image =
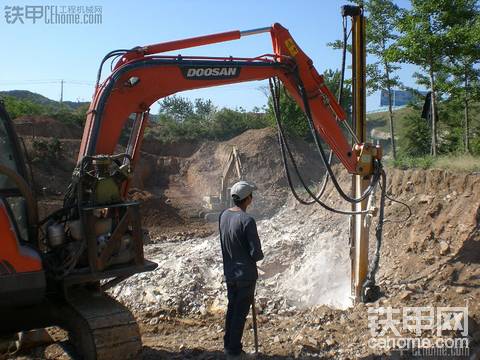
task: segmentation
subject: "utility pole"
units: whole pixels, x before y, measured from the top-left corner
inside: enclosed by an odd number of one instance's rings
[[[60,104],[64,103],[63,102],[63,91],[64,85],[64,81],[62,78],[61,82],[61,86],[60,99]]]

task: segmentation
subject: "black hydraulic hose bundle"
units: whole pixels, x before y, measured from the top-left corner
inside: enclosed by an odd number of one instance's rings
[[[105,55],[100,64],[99,68],[97,72],[96,87],[97,85],[97,88],[100,83],[102,71],[103,66],[107,60],[113,57],[116,58],[134,50],[122,49],[118,49],[110,52]]]
[[[343,29],[343,35],[342,54],[341,71],[341,75],[339,85],[337,100],[340,105],[342,104],[343,97],[345,69],[346,60],[347,42],[350,35],[348,34],[347,29],[347,20],[344,16],[342,25]],[[324,178],[322,182],[322,185],[317,195],[317,199],[321,197],[325,191],[330,177],[328,172],[324,173]],[[333,157],[333,150],[330,150],[328,160],[328,164],[331,165]],[[307,203],[312,204],[317,201],[313,200]],[[284,87],[285,94],[288,95]]]
[[[314,139],[315,144],[333,184],[342,198],[348,202],[353,203],[358,203],[366,199],[371,193],[379,181],[381,169],[381,164],[379,161],[375,161],[375,169],[372,180],[367,188],[361,196],[357,198],[351,197],[344,192],[337,180],[329,163],[318,134],[313,123],[311,111],[309,104],[307,95],[301,79],[297,75],[298,89],[303,101],[305,111],[310,130]]]
[[[276,119],[280,117],[280,103],[278,91],[277,80],[275,79],[270,79],[270,89],[271,93],[276,95],[272,95],[272,100],[277,102],[274,105],[274,110]],[[281,135],[284,133],[282,126],[282,132],[278,132],[278,140],[280,145],[282,141],[285,147],[288,151],[290,155],[289,156],[294,167],[296,166],[296,163],[290,152],[288,144],[284,136]],[[327,183],[328,185],[329,175],[326,171],[321,182],[322,182],[322,186],[315,197],[319,199],[322,197],[326,189]],[[297,200],[304,205],[311,205],[319,202],[314,199],[309,201],[309,200],[302,199],[297,197]],[[333,152],[331,149],[329,153],[328,163],[331,164],[333,157]],[[287,179],[289,180],[290,176],[288,168],[284,162],[284,169],[287,175]],[[289,98],[290,97],[285,88],[283,88],[285,96]],[[276,120],[277,128],[283,125]],[[293,194],[296,195],[296,192]],[[272,80],[273,84],[271,82]]]
[[[274,79],[270,79],[270,89],[272,92],[273,107],[277,124],[278,139],[281,151],[283,163],[289,186],[295,198],[301,203],[305,205],[310,205],[314,203],[317,203],[326,209],[333,212],[345,215],[366,214],[369,210],[359,211],[358,212],[341,210],[333,208],[323,202],[320,197],[323,192],[319,195],[315,195],[309,188],[299,170],[287,140],[285,134],[281,119],[279,99],[278,80]],[[296,176],[298,177],[299,181],[312,200],[309,201],[301,198],[298,194],[293,184],[288,164],[288,160],[289,158]],[[323,159],[330,177],[333,183],[338,185],[338,182],[325,155]],[[371,192],[375,186],[370,186],[366,195],[364,194],[360,201],[364,200]],[[356,199],[352,199],[354,203],[359,201]],[[315,130],[313,127],[313,132],[317,135]],[[379,181],[376,176],[375,181]],[[380,165],[376,167],[379,169]]]
[[[339,84],[338,95],[338,103],[341,105],[343,98],[343,91],[345,74],[346,62],[347,43],[349,36],[347,32],[347,18],[343,16],[343,21],[342,25],[343,31],[342,55],[341,68],[341,75]]]
[[[292,193],[296,200],[305,205],[309,205],[317,203],[327,210],[344,215],[369,214],[370,210],[368,209],[360,211],[347,211],[336,209],[328,205],[320,199],[325,190],[327,178],[332,178],[332,182],[339,193],[344,199],[351,203],[357,203],[366,199],[375,189],[381,180],[380,188],[382,189],[379,215],[375,233],[376,239],[376,248],[373,260],[368,272],[366,280],[363,286],[363,294],[365,295],[367,289],[375,286],[375,277],[378,270],[380,255],[380,251],[383,237],[384,209],[386,194],[386,175],[379,160],[375,162],[375,170],[370,185],[362,195],[358,198],[353,198],[347,195],[340,186],[331,168],[331,156],[327,159],[318,135],[314,127],[308,102],[303,86],[299,80],[299,92],[302,96],[307,120],[318,150],[321,156],[326,169],[325,179],[319,194],[315,195],[309,188],[299,170],[287,140],[281,119],[279,89],[278,79],[269,79],[270,90],[272,97],[273,108],[277,125],[278,140],[281,152],[282,160],[288,183]],[[311,200],[301,198],[294,187],[288,163],[289,159],[294,172],[302,186],[308,194]]]
[[[362,295],[365,296],[366,294],[366,289],[375,287],[375,277],[379,266],[380,254],[383,237],[384,214],[385,203],[386,197],[386,173],[382,168],[381,175],[381,194],[379,211],[378,220],[375,231],[376,243],[374,258],[371,266],[369,270],[365,281],[362,287]]]

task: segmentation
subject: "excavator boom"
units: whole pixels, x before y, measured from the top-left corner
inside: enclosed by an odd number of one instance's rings
[[[146,124],[150,105],[157,100],[182,91],[266,79],[276,77],[282,81],[285,87],[301,108],[306,109],[300,88],[306,95],[315,129],[328,144],[348,171],[353,174],[361,172],[358,167],[359,157],[355,150],[363,148],[361,143],[352,148],[338,124],[346,119],[346,114],[325,84],[323,78],[316,70],[311,59],[303,52],[293,39],[287,29],[276,23],[271,27],[245,31],[233,31],[152,45],[137,47],[129,51],[110,53],[116,55],[122,54],[113,71],[102,83],[97,85],[89,110],[79,155],[79,161],[85,156],[92,156],[100,154],[113,154],[121,133],[128,118],[135,114],[136,123],[132,134],[129,149],[134,165],[137,158]],[[261,55],[255,58],[227,58],[192,56],[179,56],[160,55],[164,52],[174,51],[197,46],[239,39],[244,36],[270,31],[274,54]]]

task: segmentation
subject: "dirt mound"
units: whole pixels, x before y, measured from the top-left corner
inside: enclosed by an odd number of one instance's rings
[[[286,199],[285,186],[287,185],[275,129],[269,128],[255,130],[249,130],[238,136],[226,142],[206,142],[199,149],[188,161],[188,168],[186,172],[186,183],[190,185],[195,193],[200,198],[207,195],[219,195],[221,187],[221,173],[233,146],[237,147],[245,176],[245,180],[253,181],[257,186],[258,190],[252,211],[258,214],[269,214],[283,204]],[[323,168],[319,157],[310,145],[299,139],[293,139],[291,143],[292,151],[295,155],[298,164],[307,181],[319,178]]]
[[[15,128],[18,134],[25,137],[34,137],[38,136],[43,137],[49,137],[61,139],[81,139],[83,132],[83,128],[74,124],[70,124],[45,116],[23,116],[14,120]]]
[[[78,152],[80,145],[80,140],[68,139],[64,139],[60,140],[60,147],[55,154],[38,154],[34,148],[34,141],[28,137],[24,137],[24,142],[33,172],[34,181],[36,186],[37,192],[45,196],[57,196],[63,194],[71,180],[71,175],[76,163]],[[35,142],[45,144],[49,144],[52,138],[36,137]]]
[[[463,306],[468,299],[475,300],[469,303],[470,314],[476,323],[480,323],[480,305],[477,300],[480,294],[480,173],[454,173],[444,170],[410,170],[406,171],[390,170],[390,176],[392,180],[389,189],[412,207],[413,215],[407,222],[394,224],[385,224],[385,240],[382,253],[380,280],[384,285],[387,296],[398,296],[399,290],[406,290],[407,294],[402,295],[415,300],[423,301],[428,300],[450,306]],[[387,216],[391,219],[401,219],[404,211],[399,205],[391,204],[387,207]]]
[[[161,156],[187,157],[192,156],[198,149],[200,145],[197,141],[185,142],[185,141],[166,144],[161,143],[153,139],[149,138],[145,138],[142,144],[142,150],[149,153]]]

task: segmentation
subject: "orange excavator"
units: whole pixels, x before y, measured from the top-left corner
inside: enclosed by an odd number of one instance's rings
[[[234,31],[110,52],[101,62],[95,92],[88,112],[76,168],[70,185],[66,192],[63,207],[40,221],[37,217],[37,206],[31,183],[13,126],[3,106],[0,107],[0,320],[0,336],[33,329],[59,325],[69,332],[69,341],[64,347],[84,359],[136,359],[141,349],[141,340],[137,324],[131,312],[104,292],[134,274],[155,269],[156,265],[144,258],[139,204],[128,199],[129,183],[140,153],[144,130],[148,122],[149,108],[156,100],[181,91],[265,79],[276,79],[270,83],[274,85],[280,81],[306,114],[317,140],[323,139],[349,172],[371,180],[370,192],[377,181],[381,149],[366,143],[350,144],[339,125],[346,122],[346,114],[325,84],[312,62],[293,39],[287,29],[277,23],[270,27],[246,31]],[[270,33],[274,52],[253,58],[167,55],[163,53],[204,45],[234,40],[259,33]],[[105,61],[120,56],[112,72],[101,82],[101,71]],[[118,153],[118,145],[122,130],[129,138],[125,151]],[[288,145],[284,138],[281,143],[288,151]]]

